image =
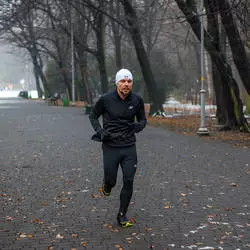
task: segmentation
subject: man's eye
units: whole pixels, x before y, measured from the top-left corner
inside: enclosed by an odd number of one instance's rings
[[[120,81],[123,83],[127,82],[130,83],[133,81],[129,79],[127,80],[124,79]]]

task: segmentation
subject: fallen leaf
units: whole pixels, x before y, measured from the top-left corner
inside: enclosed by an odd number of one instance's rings
[[[232,208],[224,208],[225,211],[232,211],[234,209]]]
[[[129,219],[131,223],[136,223],[136,222],[135,218],[132,217]]]
[[[38,223],[40,220],[37,218],[36,218],[32,221],[34,223]]]
[[[165,204],[164,208],[167,209],[169,209],[171,206],[170,202],[169,202],[165,203]]]
[[[31,222],[33,223],[37,223],[41,225],[45,224],[43,223],[45,222],[39,219],[40,218],[36,218]]]
[[[206,205],[207,208],[212,209],[216,207],[211,205]]]
[[[183,193],[180,193],[180,196],[184,197],[188,194]]]
[[[147,232],[152,231],[152,228],[145,228],[144,230]]]
[[[92,198],[99,198],[103,196],[99,194],[92,194],[92,196],[91,194]]]
[[[33,235],[32,234],[28,234],[28,238],[33,238]]]
[[[134,239],[131,237],[127,237],[126,240],[129,241]]]
[[[47,204],[44,200],[41,204],[42,206],[46,206]]]
[[[86,247],[87,246],[87,242],[81,242],[81,246]]]
[[[233,187],[239,187],[241,185],[234,183],[229,184]]]
[[[65,237],[59,234],[57,234],[56,237],[58,239],[63,239]]]
[[[13,221],[15,219],[13,217],[9,216],[7,216],[6,220],[9,221]]]
[[[72,237],[73,238],[77,238],[78,234],[74,234],[73,232]]]
[[[217,239],[216,244],[222,244],[220,245],[224,244],[224,242],[220,240],[218,240]]]
[[[26,238],[28,236],[24,233],[22,233],[18,236],[21,238]]]
[[[201,247],[198,249],[203,250],[216,250],[214,249],[216,248],[207,246],[205,247]]]
[[[40,220],[39,223],[41,225],[45,224],[44,223],[44,221]]]
[[[215,218],[216,216],[216,214],[212,214],[208,215],[208,218]]]
[[[200,242],[196,242],[195,245],[199,246],[204,244]]]

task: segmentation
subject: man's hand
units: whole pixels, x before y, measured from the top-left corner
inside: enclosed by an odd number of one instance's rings
[[[98,137],[99,136],[101,140],[102,141],[103,141],[108,138],[110,134],[104,129],[103,128],[101,129],[97,132]]]
[[[140,122],[135,122],[133,125],[135,134],[136,133],[140,133],[138,132],[142,131],[143,127],[142,124],[138,123]]]

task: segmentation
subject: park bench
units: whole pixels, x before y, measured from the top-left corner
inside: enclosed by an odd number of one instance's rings
[[[51,104],[58,106],[58,100],[60,99],[60,95],[57,93],[56,92],[53,96],[49,97],[48,97],[47,101],[48,99],[48,105],[53,105]]]

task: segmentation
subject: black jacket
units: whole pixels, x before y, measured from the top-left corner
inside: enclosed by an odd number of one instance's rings
[[[97,133],[92,136],[92,139],[96,141],[101,141],[106,144],[112,146],[116,147],[120,147],[134,145],[136,140],[135,134],[141,131],[145,126],[147,122],[145,114],[145,111],[143,99],[139,96],[131,92],[124,100],[121,99],[116,90],[112,92],[104,95],[96,102],[89,116],[90,121],[94,129]],[[103,121],[103,126],[102,128],[98,119],[102,114]],[[136,117],[137,122],[134,121]]]

